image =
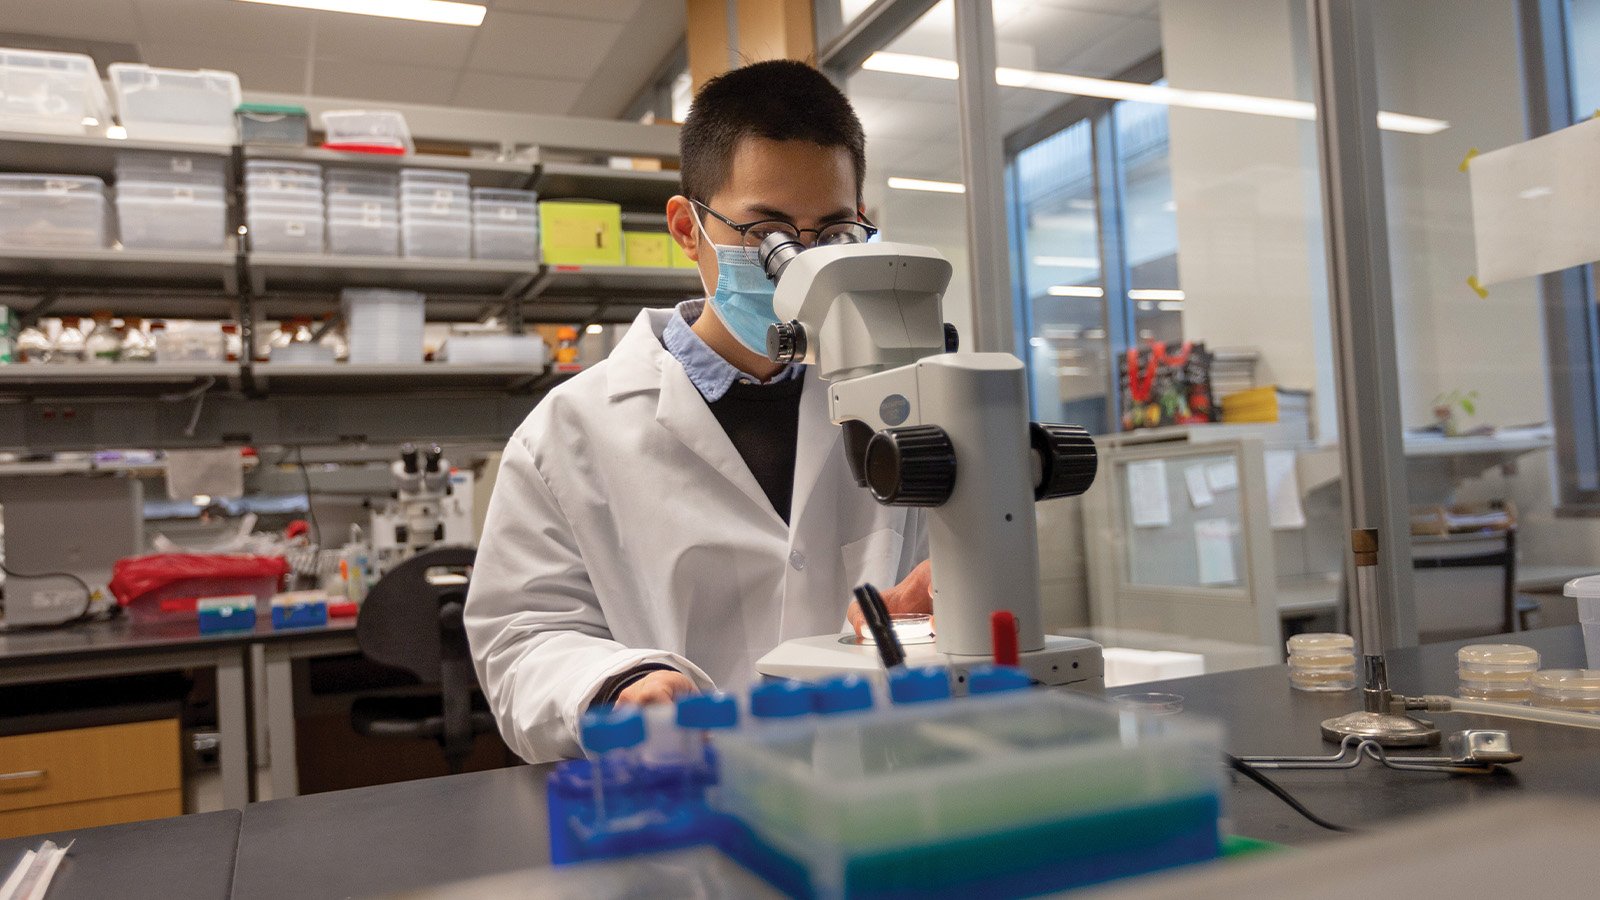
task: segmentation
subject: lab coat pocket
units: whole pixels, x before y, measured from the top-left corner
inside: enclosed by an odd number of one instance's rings
[[[890,527],[872,532],[865,537],[842,547],[843,567],[847,589],[851,589],[865,582],[885,590],[898,584],[900,561],[904,538],[901,533]]]

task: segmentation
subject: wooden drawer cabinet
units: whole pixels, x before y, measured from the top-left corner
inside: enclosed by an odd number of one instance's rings
[[[0,838],[182,814],[182,777],[178,719],[157,720],[0,737]]]

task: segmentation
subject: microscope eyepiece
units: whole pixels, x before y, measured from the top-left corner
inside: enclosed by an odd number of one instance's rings
[[[807,248],[801,243],[798,237],[779,231],[775,231],[762,240],[758,249],[758,258],[770,281],[777,282],[788,265],[793,259]]]

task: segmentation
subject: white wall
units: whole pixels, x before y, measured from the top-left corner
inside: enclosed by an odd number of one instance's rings
[[[1169,113],[1173,188],[1177,211],[1180,284],[1185,293],[1185,335],[1214,347],[1251,346],[1261,351],[1260,380],[1315,392],[1318,435],[1330,441],[1337,431],[1318,180],[1313,123],[1283,118],[1172,107]],[[1306,35],[1300,5],[1290,0],[1162,0],[1161,13],[1165,70],[1170,86],[1276,98],[1308,99]]]
[[[953,275],[943,303],[945,320],[955,325],[964,342],[971,337],[973,320],[964,195],[883,188],[881,195],[869,189],[868,197],[885,240],[934,247],[952,263]],[[1010,295],[985,301],[1012,305]]]
[[[1488,152],[1526,139],[1525,103],[1516,12],[1510,0],[1411,0],[1379,6],[1377,36],[1380,100],[1383,108],[1445,119],[1452,127],[1434,136],[1385,134],[1384,154],[1403,409],[1410,426],[1428,422],[1434,396],[1454,389],[1478,391],[1480,412],[1466,424],[1510,425],[1548,420],[1551,416],[1544,328],[1537,280],[1523,279],[1493,286],[1482,300],[1464,283],[1475,267],[1468,178],[1458,168],[1471,147]],[[1600,520],[1555,518],[1554,455],[1548,452],[1523,457],[1509,474],[1494,470],[1463,485],[1459,500],[1511,499],[1517,505],[1522,523],[1518,543],[1522,565],[1583,565],[1600,563]]]

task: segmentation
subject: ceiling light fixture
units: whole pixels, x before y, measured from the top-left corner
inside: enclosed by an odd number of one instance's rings
[[[604,330],[604,325],[597,323],[592,323],[586,326],[585,332],[588,334],[593,335],[603,334]]]
[[[1185,300],[1185,294],[1182,290],[1172,289],[1132,289],[1127,292],[1129,299],[1137,301],[1174,301],[1181,302]]]
[[[911,190],[931,192],[960,194],[965,192],[965,186],[958,182],[950,182],[901,177],[888,177],[887,186],[892,189]]]
[[[1033,256],[1032,263],[1037,266],[1048,267],[1090,269],[1097,269],[1099,265],[1099,259],[1092,257],[1051,256]]]
[[[1091,286],[1065,285],[1053,285],[1047,289],[1047,295],[1054,297],[1089,298],[1094,299],[1103,298],[1105,292],[1101,287]]]
[[[247,2],[320,11],[356,14],[442,24],[475,27],[481,25],[486,13],[486,6],[449,0],[240,0]]]
[[[1004,67],[996,67],[996,82],[1001,86],[1030,89],[1079,96],[1263,115],[1309,121],[1315,119],[1315,106],[1311,102],[1211,91],[1190,90],[1158,85]],[[953,80],[959,76],[957,62],[932,57],[879,51],[872,54],[862,65],[864,70]],[[1378,112],[1378,126],[1386,130],[1418,134],[1435,134],[1450,127],[1447,121],[1390,112]]]

